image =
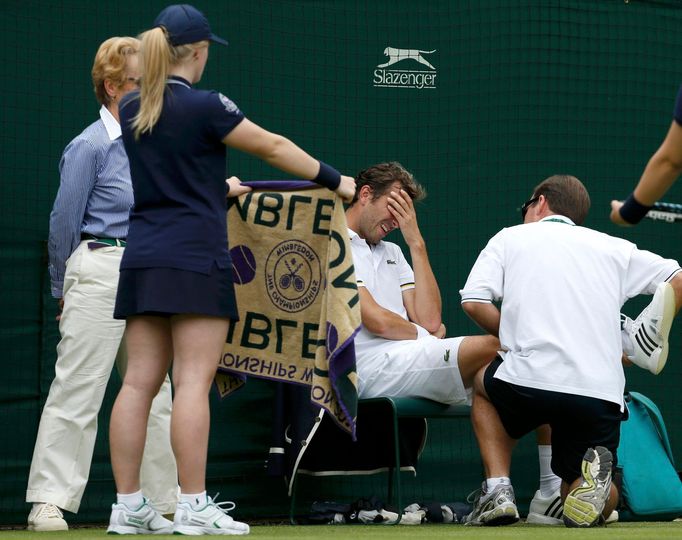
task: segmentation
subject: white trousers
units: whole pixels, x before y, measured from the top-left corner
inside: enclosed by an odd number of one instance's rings
[[[55,375],[41,417],[28,482],[26,502],[50,503],[70,512],[78,511],[89,474],[97,432],[97,418],[114,363],[123,377],[127,362],[123,342],[126,321],[113,319],[119,267],[124,248],[110,246],[89,250],[84,240],[68,259],[64,283],[64,309],[59,326],[61,338],[57,348]],[[170,380],[167,376],[151,407],[141,472],[142,491],[161,513],[175,512],[178,490],[177,469],[170,441],[170,422],[172,399]]]
[[[458,354],[463,337],[439,339],[432,336],[426,336],[415,340],[403,340],[395,341],[378,339],[366,350],[356,349],[358,384],[358,394],[360,398],[387,397],[422,397],[450,405],[455,404],[471,404],[471,391],[465,388],[459,371]]]

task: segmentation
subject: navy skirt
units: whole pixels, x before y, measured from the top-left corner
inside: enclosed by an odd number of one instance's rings
[[[209,274],[171,268],[154,268],[124,269],[120,271],[114,315],[114,319],[124,319],[133,315],[145,315],[168,316],[179,314],[196,314],[220,317],[238,320],[238,316],[231,270],[221,270],[214,264]]]

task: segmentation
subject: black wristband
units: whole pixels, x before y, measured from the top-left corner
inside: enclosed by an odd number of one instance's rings
[[[622,206],[619,211],[621,217],[627,222],[631,224],[636,224],[640,222],[652,207],[653,206],[646,206],[638,202],[635,198],[633,193],[631,193]]]
[[[320,168],[318,174],[313,180],[315,182],[333,191],[337,189],[341,181],[341,174],[337,170],[323,162],[320,161]]]

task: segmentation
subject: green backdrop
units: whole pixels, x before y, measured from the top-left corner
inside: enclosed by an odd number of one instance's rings
[[[372,0],[254,0],[249,2],[198,0],[196,5],[206,13],[216,33],[230,40],[229,48],[213,47],[201,88],[216,88],[232,98],[252,121],[286,135],[316,156],[350,174],[377,161],[398,160],[414,172],[430,193],[419,209],[420,222],[443,293],[445,321],[452,335],[478,332],[460,311],[458,293],[479,250],[496,231],[519,220],[518,208],[538,182],[557,171],[581,177],[593,196],[593,209],[586,225],[634,241],[665,256],[680,257],[680,229],[675,225],[647,222],[634,229],[619,229],[608,222],[608,200],[627,196],[667,130],[680,78],[682,5],[679,1],[567,0]],[[24,523],[29,507],[23,501],[38,419],[53,375],[57,332],[46,272],[47,221],[59,181],[57,167],[62,148],[98,115],[88,73],[98,44],[112,35],[134,35],[147,28],[165,1],[5,0],[0,20],[2,104],[0,208],[0,343],[3,373],[0,383],[0,524]],[[269,444],[271,388],[254,380],[235,396],[213,405],[208,488],[239,502],[240,517],[275,516],[285,514],[287,501],[281,480],[266,478],[263,466]],[[406,480],[407,497],[431,497],[462,500],[480,481],[480,461],[468,424],[435,424],[418,481]],[[663,375],[656,378],[634,368],[628,371],[628,386],[652,397],[664,412],[677,459],[682,461],[682,427],[676,415],[682,408],[682,394],[676,390],[682,371],[680,324],[673,328],[671,358]],[[90,481],[80,514],[69,521],[103,521],[114,496],[106,439],[109,410],[119,382],[114,375],[100,417],[100,432]],[[537,480],[535,451],[530,440],[523,442],[515,459],[513,478],[522,508],[531,499]],[[250,157],[231,152],[228,172],[246,179],[282,178],[281,174]],[[370,481],[344,484],[305,482],[308,495],[365,496],[376,487]],[[387,47],[418,50],[428,65],[409,58],[384,67]],[[632,316],[645,304],[643,300],[625,306]],[[682,203],[678,186],[665,198]]]

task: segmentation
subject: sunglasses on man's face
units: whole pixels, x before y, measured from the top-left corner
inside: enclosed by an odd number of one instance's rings
[[[522,217],[525,221],[525,217],[530,206],[534,204],[539,200],[540,196],[535,196],[527,201],[521,206],[521,211]]]

